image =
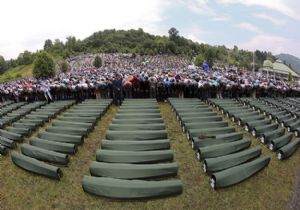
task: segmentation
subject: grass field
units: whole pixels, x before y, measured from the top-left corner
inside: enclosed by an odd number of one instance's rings
[[[96,151],[99,146],[107,128],[114,117],[117,110],[117,107],[111,107],[107,113],[97,125],[94,130],[79,149],[78,153],[71,157],[69,167],[62,167],[64,175],[61,181],[54,181],[44,177],[34,175],[16,167],[11,161],[10,156],[0,157],[0,209],[106,209],[194,209],[235,209],[272,209],[272,210],[288,208],[293,193],[296,176],[297,168],[300,162],[300,149],[291,158],[286,161],[278,161],[275,157],[275,153],[269,152],[267,148],[263,146],[263,155],[270,155],[272,159],[268,167],[249,179],[237,185],[228,188],[215,191],[211,188],[208,182],[208,178],[202,170],[202,164],[197,161],[189,143],[182,132],[173,112],[168,104],[164,103],[160,103],[161,112],[166,124],[171,144],[175,154],[175,160],[179,165],[179,178],[183,181],[184,189],[181,195],[171,197],[138,201],[122,201],[97,197],[84,193],[81,186],[81,180],[84,175],[89,175],[89,170],[90,162],[94,160]],[[252,146],[261,145],[256,140],[252,138]]]
[[[0,76],[0,82],[5,82],[14,80],[22,78],[31,77],[32,75],[32,73],[33,65],[22,65],[14,68],[10,69],[6,71],[1,75]]]

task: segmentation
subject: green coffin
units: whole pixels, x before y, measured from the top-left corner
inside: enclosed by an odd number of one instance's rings
[[[89,130],[90,131],[93,127],[93,123],[81,123],[75,122],[65,121],[55,120],[57,121],[53,121],[52,125],[55,127],[63,127],[65,126],[75,128],[84,128]]]
[[[221,116],[215,116],[211,117],[181,117],[181,120],[184,124],[187,123],[200,122],[198,123],[202,122],[204,123],[205,122],[212,122],[221,121],[223,120]]]
[[[284,135],[285,131],[285,129],[283,128],[279,128],[273,131],[267,132],[263,134],[262,134],[260,138],[262,143],[264,144],[268,144],[270,141],[283,135]]]
[[[250,131],[254,128],[256,127],[263,126],[270,124],[271,124],[272,121],[270,119],[266,119],[264,120],[260,120],[250,121],[245,124],[245,129],[246,131]]]
[[[271,125],[261,126],[260,126],[253,128],[252,135],[255,136],[259,136],[264,133],[275,130],[280,126],[277,124],[269,124]]]
[[[292,139],[293,135],[292,133],[288,133],[288,134],[282,136],[271,140],[269,145],[269,149],[275,151],[280,148],[284,146],[289,143]]]
[[[118,140],[110,141],[112,140],[102,140],[101,149],[113,150],[126,151],[144,151],[159,150],[170,149],[170,141],[167,139],[163,139],[165,140],[157,140],[153,141],[153,140],[138,141]]]
[[[22,128],[6,127],[5,129],[10,132],[18,134],[22,136],[26,136],[30,135],[32,131],[31,129],[23,128]]]
[[[240,140],[243,138],[243,132],[235,132],[233,133],[217,135],[215,138],[209,138],[199,139],[198,137],[194,137],[192,141],[192,146],[194,149],[198,149],[200,147],[205,147],[220,144],[232,142]]]
[[[5,130],[0,129],[0,136],[10,139],[17,142],[21,142],[23,139],[22,135],[13,133]]]
[[[185,129],[194,129],[209,128],[213,128],[228,127],[228,122],[222,121],[218,122],[204,122],[186,123],[185,125]]]
[[[72,144],[79,145],[83,143],[83,137],[79,136],[72,135],[60,134],[53,133],[47,132],[43,132],[38,134],[38,137],[42,139],[50,140],[58,142],[70,143]]]
[[[235,132],[235,128],[233,127],[224,127],[220,128],[216,128],[198,129],[191,129],[188,131],[189,139],[192,139],[194,137],[198,137],[196,136],[203,135],[209,137],[213,137],[213,139],[216,135],[223,134],[231,133]]]
[[[260,156],[262,150],[261,147],[257,146],[257,147],[245,150],[244,151],[228,155],[215,158],[208,158],[204,160],[204,162],[203,166],[204,172],[210,173],[219,171],[233,167],[239,165],[259,156]]]
[[[109,163],[97,162],[93,161],[90,167],[90,172],[92,176],[102,177],[106,177],[122,179],[136,179],[157,178],[171,176],[176,176],[178,171],[178,167],[177,163],[150,164],[133,164],[113,163]]]
[[[206,147],[198,148],[197,157],[198,160],[200,160],[208,158],[213,158],[231,154],[237,152],[238,152],[251,146],[251,140],[247,139],[244,140],[241,140],[233,142],[220,144]]]
[[[265,116],[261,115],[258,115],[254,116],[246,117],[238,118],[238,124],[241,125],[245,124],[246,123],[251,121],[264,120],[265,118]]]
[[[222,171],[212,174],[210,182],[213,189],[214,188],[218,188],[227,187],[241,182],[250,177],[261,170],[268,165],[271,159],[269,156],[264,156],[266,157],[259,158],[247,163],[242,164]]]
[[[126,124],[124,125],[129,124],[147,124],[160,123],[164,123],[163,119],[161,117],[159,118],[138,119],[114,119],[112,122],[112,124]]]
[[[16,148],[16,143],[12,140],[8,139],[4,137],[2,137],[0,135],[0,143],[1,145],[6,147],[12,149]]]
[[[61,121],[67,121],[76,122],[91,123],[96,123],[94,122],[98,119],[95,117],[64,117],[62,116],[58,118]]]
[[[41,175],[51,178],[60,180],[59,179],[62,177],[63,172],[59,168],[45,163],[30,157],[28,157],[26,156],[13,151],[11,155],[12,160],[14,163],[16,165],[28,171]]]
[[[49,127],[45,130],[48,132],[60,134],[76,135],[79,136],[86,136],[88,133],[88,129],[84,128],[72,128],[71,126],[59,127],[55,126],[53,127]]]
[[[119,163],[155,163],[165,161],[172,161],[173,159],[173,151],[171,150],[167,150],[147,151],[126,151],[106,150],[97,150],[96,155],[96,159],[98,162]]]
[[[100,118],[100,114],[96,114],[98,115],[94,114],[79,113],[66,113],[62,115],[64,116],[62,117],[95,117],[95,121]]]
[[[106,139],[111,140],[151,140],[166,139],[168,138],[166,130],[148,131],[112,131],[108,130],[106,134]]]
[[[180,118],[196,117],[210,117],[217,116],[217,113],[213,112],[203,112],[205,113],[199,112],[194,112],[192,113],[179,113]]]
[[[52,151],[27,144],[22,144],[21,146],[21,150],[22,154],[26,155],[26,156],[34,158],[40,160],[54,163],[65,164],[65,165],[68,164],[69,160],[69,158],[67,154],[64,154]]]
[[[147,130],[164,130],[166,129],[164,124],[162,123],[158,123],[160,124],[112,124],[109,126],[109,130],[124,131]]]
[[[179,180],[154,181],[131,180],[115,179],[114,178],[98,177],[84,176],[82,183],[82,186],[84,191],[95,195],[112,198],[125,199],[137,199],[159,197],[163,197],[182,193],[182,182]]]
[[[154,118],[158,118],[162,116],[159,114],[148,114],[144,113],[146,114],[117,114],[115,117],[115,119],[145,119],[150,118],[148,119]]]
[[[36,138],[31,138],[29,143],[34,146],[49,150],[58,152],[68,154],[75,154],[77,150],[77,148],[75,144],[66,143],[53,141],[44,139]]]
[[[141,110],[131,109],[120,109],[119,108],[118,113],[122,114],[127,113],[133,113],[131,114],[138,113],[155,113],[159,114],[160,112],[160,110],[158,109],[145,109]]]
[[[289,157],[296,151],[300,144],[300,139],[296,139],[296,140],[282,147],[278,150],[277,157],[280,160],[287,159]]]

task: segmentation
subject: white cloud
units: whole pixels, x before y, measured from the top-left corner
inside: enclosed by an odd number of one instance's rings
[[[239,44],[239,47],[253,51],[257,49],[265,51],[269,51],[275,54],[277,54],[287,52],[291,53],[299,57],[300,57],[300,53],[298,49],[300,48],[300,44],[284,37],[273,35],[266,34],[262,34],[254,37],[250,40],[248,42],[242,43]]]
[[[257,13],[252,16],[265,20],[269,21],[274,24],[277,25],[284,25],[286,22],[284,20],[278,19],[276,18],[263,13]]]
[[[235,27],[237,27],[241,29],[247,30],[255,33],[262,33],[262,31],[256,26],[250,23],[246,22],[241,22],[243,23],[236,24]]]
[[[230,16],[226,15],[222,15],[224,16],[216,16],[212,18],[213,21],[224,22],[229,21],[230,20]]]
[[[161,34],[160,28],[160,24],[164,19],[164,10],[170,5],[170,0],[154,0],[150,1],[134,0],[129,0],[125,1],[119,0],[102,1],[96,0],[77,0],[71,1],[53,0],[43,1],[29,0],[25,1],[19,0],[1,1],[1,10],[0,17],[2,30],[0,34],[0,55],[3,55],[6,59],[10,58],[14,58],[21,52],[25,50],[35,51],[35,50],[43,47],[44,40],[48,38],[53,39],[57,38],[64,39],[69,35],[73,35],[81,39],[86,37],[99,30],[116,28],[119,29],[142,28],[149,33]]]
[[[205,43],[206,42],[200,39],[196,36],[193,34],[188,34],[186,37],[186,38],[191,40],[195,42],[201,43]]]
[[[217,0],[218,3],[227,4],[242,4],[248,6],[257,6],[267,8],[281,13],[287,16],[296,20],[300,21],[300,6],[298,1],[296,0]]]

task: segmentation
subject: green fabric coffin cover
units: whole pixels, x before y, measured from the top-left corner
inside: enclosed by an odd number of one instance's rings
[[[271,159],[269,156],[264,156],[266,157],[259,158],[247,163],[242,164],[222,171],[212,174],[210,182],[211,182],[211,186],[214,188],[218,188],[227,187],[241,182],[250,177],[261,170],[268,165]]]
[[[165,124],[161,123],[156,123],[158,124],[112,124],[109,126],[109,130],[124,131],[132,131],[147,130],[165,130]]]
[[[38,137],[42,139],[50,140],[58,142],[70,143],[72,144],[79,145],[83,143],[83,138],[80,136],[71,135],[63,134],[59,134],[47,132],[42,132],[38,134]]]
[[[74,128],[85,128],[91,130],[93,127],[93,123],[81,123],[77,122],[63,121],[58,120],[54,121],[52,125],[55,127],[62,127],[66,126]]]
[[[1,144],[0,145],[0,154],[4,156],[8,154],[8,148],[5,146]]]
[[[71,126],[67,126],[61,127],[53,126],[55,127],[50,127],[45,130],[48,132],[60,134],[62,134],[75,135],[80,136],[86,136],[88,133],[88,129],[82,128],[72,128]]]
[[[145,119],[158,118],[162,116],[159,114],[155,114],[156,113],[152,114],[117,114],[115,117],[115,119]]]
[[[244,124],[250,121],[263,120],[265,119],[265,116],[261,115],[256,115],[258,116],[254,116],[239,118],[238,121],[240,125]]]
[[[11,155],[12,161],[18,166],[28,171],[51,178],[60,180],[59,179],[62,177],[62,171],[58,167],[50,165],[35,159],[18,153],[14,151],[13,151]]]
[[[8,148],[14,149],[15,147],[16,149],[16,143],[12,140],[8,139],[4,137],[1,137],[0,135],[0,144]]]
[[[21,151],[24,155],[40,160],[55,163],[64,164],[68,164],[69,160],[69,158],[67,154],[64,154],[52,151],[45,149],[40,148],[35,146],[32,146],[28,144],[22,144],[21,147]]]
[[[218,122],[202,122],[186,123],[185,126],[186,129],[194,129],[209,128],[213,128],[228,127],[228,122],[222,121]]]
[[[282,147],[278,150],[277,157],[280,160],[287,159],[289,157],[296,151],[300,144],[300,139],[296,139],[296,140]]]
[[[64,117],[62,116],[58,118],[61,121],[65,121],[78,122],[91,123],[95,123],[96,119],[97,121],[96,117]]]
[[[250,121],[245,124],[245,127],[246,131],[250,131],[254,128],[256,127],[263,126],[270,124],[271,124],[272,121],[270,119],[266,119],[264,120],[260,120]]]
[[[213,116],[211,117],[216,116],[217,116],[217,113],[213,112],[203,112],[205,113],[199,112],[194,112],[192,113],[179,113],[180,117],[180,118],[193,117],[208,117]]]
[[[203,135],[209,137],[213,137],[213,138],[218,135],[221,134],[231,133],[235,132],[235,128],[233,127],[223,127],[219,128],[215,128],[199,129],[190,129],[188,132],[189,138],[192,139],[194,137],[198,137],[196,136]]]
[[[253,148],[249,149],[236,153],[228,155],[215,158],[208,158],[204,160],[204,163],[203,168],[205,172],[210,173],[219,171],[233,167],[239,165],[259,156],[260,156],[262,149],[258,146]]]
[[[293,135],[292,133],[288,133],[288,134],[282,136],[271,140],[269,145],[269,149],[275,151],[280,148],[284,146],[289,143],[292,139]]]
[[[287,127],[294,123],[298,121],[298,119],[296,118],[292,118],[294,119],[287,120],[283,122],[284,126]]]
[[[22,135],[13,133],[11,132],[9,132],[5,130],[0,129],[0,136],[10,139],[17,142],[21,142],[23,139]]]
[[[278,128],[278,129],[268,132],[265,133],[261,135],[261,141],[263,144],[267,144],[272,140],[281,136],[284,135],[285,131],[285,129],[283,128]]]
[[[177,163],[150,164],[131,164],[109,163],[97,162],[93,161],[90,167],[90,172],[92,176],[104,177],[108,177],[122,179],[139,179],[154,178],[172,176],[176,176],[178,171],[178,167]]]
[[[162,118],[153,118],[149,119],[114,119],[112,122],[112,124],[126,124],[124,125],[131,124],[151,124],[160,123],[164,123],[164,122]]]
[[[200,122],[212,122],[221,121],[223,120],[221,116],[214,116],[212,117],[181,117],[181,121],[184,123]]]
[[[197,156],[198,159],[200,160],[208,158],[213,158],[222,156],[238,152],[251,146],[251,140],[249,139],[243,139],[245,140],[241,140],[233,142],[220,144],[206,147],[202,147],[198,149]]]
[[[278,124],[271,124],[269,125],[256,127],[252,130],[255,131],[255,135],[253,136],[259,136],[264,133],[266,133],[270,131],[276,130],[279,126]]]
[[[194,137],[192,141],[192,147],[196,149],[197,149],[200,147],[205,147],[219,144],[228,143],[240,140],[243,138],[243,132],[235,132],[233,133],[217,135],[215,138],[209,138],[199,139],[198,137]]]
[[[108,130],[106,134],[106,139],[111,140],[151,140],[166,139],[168,138],[166,130],[148,131],[112,131]]]
[[[141,110],[131,109],[120,109],[119,108],[118,113],[122,114],[127,113],[134,113],[132,114],[137,113],[155,113],[159,114],[160,112],[160,110],[158,109],[145,109]]]
[[[62,117],[94,117],[95,121],[99,119],[100,117],[101,116],[97,114],[93,114],[79,113],[66,113],[62,115],[64,116]]]
[[[146,198],[161,197],[173,195],[182,193],[182,182],[179,180],[154,181],[130,180],[118,179],[102,177],[98,177],[84,176],[82,183],[82,186],[84,191],[95,195],[112,198],[125,199],[137,199]]]
[[[167,150],[147,151],[126,151],[106,150],[97,150],[96,155],[96,159],[98,162],[119,163],[153,163],[165,161],[172,161],[173,159],[173,151],[171,150]]]
[[[31,138],[30,140],[30,144],[34,146],[49,150],[58,152],[62,153],[71,154],[75,154],[77,150],[77,146],[74,144],[59,142],[44,139],[36,138]]]
[[[22,128],[6,127],[5,129],[10,132],[14,133],[19,134],[22,136],[26,136],[31,134],[32,130],[31,129],[23,128]]]
[[[168,139],[163,139],[165,140],[158,140],[152,141],[154,140],[138,141],[118,140],[110,141],[112,140],[102,140],[101,149],[113,150],[126,151],[146,151],[157,150],[170,149],[170,143]]]

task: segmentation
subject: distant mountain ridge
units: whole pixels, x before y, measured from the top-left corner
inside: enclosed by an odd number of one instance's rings
[[[300,59],[298,57],[288,54],[280,54],[276,56],[275,57],[281,60],[286,64],[292,68],[296,73],[300,75]]]

